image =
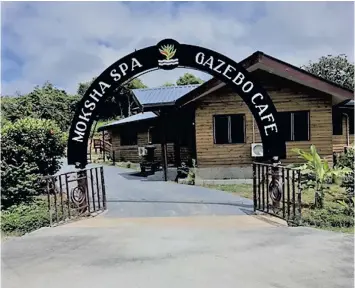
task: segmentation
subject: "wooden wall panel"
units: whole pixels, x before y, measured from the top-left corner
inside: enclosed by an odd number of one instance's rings
[[[253,117],[248,108],[241,98],[228,88],[224,87],[219,90],[199,100],[195,115],[197,156],[197,162],[199,167],[226,166],[248,166],[252,163],[251,152],[251,143],[256,142],[261,142],[259,131],[256,124],[254,126],[255,133],[253,138]],[[294,148],[309,149],[310,145],[315,144],[320,154],[328,157],[332,155],[332,111],[331,96],[313,90],[307,89],[303,86],[287,83],[283,79],[267,76],[267,83],[264,82],[264,86],[267,90],[277,110],[281,112],[286,111],[297,111],[306,110],[310,111],[310,141],[287,142],[287,159],[283,160],[283,164],[295,163],[300,161],[295,153],[291,151]],[[240,144],[233,144],[215,145],[213,139],[213,115],[224,114],[237,114],[240,113],[245,114],[246,124],[246,143]]]
[[[148,128],[142,125],[139,129],[137,139],[137,145],[125,146],[120,146],[120,138],[119,129],[116,128],[112,130],[112,143],[115,154],[117,161],[129,161],[135,163],[140,163],[140,158],[138,155],[138,147],[144,146],[148,144]],[[167,150],[168,164],[170,165],[175,164],[174,149],[174,143],[167,143]],[[190,157],[191,153],[191,149],[187,147],[180,147],[181,153],[181,161],[187,161]],[[158,160],[162,160],[162,152],[160,144],[154,144],[156,148],[155,151],[155,156]],[[131,129],[137,129],[136,127]]]

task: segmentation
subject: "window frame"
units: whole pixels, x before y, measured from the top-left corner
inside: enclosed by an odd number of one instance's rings
[[[311,125],[310,120],[311,122],[310,114],[310,110],[295,110],[291,111],[280,111],[277,113],[288,113],[292,116],[290,118],[291,132],[291,138],[290,140],[286,140],[286,142],[298,142],[311,141]],[[295,140],[294,130],[295,130],[294,114],[297,113],[301,113],[299,112],[303,112],[307,113],[307,120],[308,124],[307,131],[307,140]]]
[[[216,114],[212,116],[213,118],[213,141],[214,145],[232,145],[245,144],[246,142],[246,115],[243,113],[237,113],[235,114]],[[227,117],[228,119],[228,128],[227,126],[228,132],[228,143],[216,143],[216,118],[219,117]],[[232,141],[232,137],[231,130],[232,132],[231,121],[231,116],[242,116],[243,122],[243,134],[244,132],[243,138],[243,142],[230,142]]]

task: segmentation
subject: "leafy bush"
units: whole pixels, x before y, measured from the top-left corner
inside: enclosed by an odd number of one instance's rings
[[[1,149],[2,155],[2,161],[6,162],[9,165],[19,166],[23,163],[32,163],[36,166],[38,174],[45,175],[51,175],[57,172],[60,168],[60,158],[66,154],[64,154],[66,143],[66,134],[63,133],[54,121],[48,120],[28,118],[24,118],[13,123],[9,123],[2,127],[2,145]]]
[[[354,227],[354,213],[353,209],[350,209],[346,206],[334,202],[330,202],[325,205],[323,209],[311,209],[303,211],[302,216],[302,221],[304,225],[314,226],[323,228],[330,227]]]
[[[39,176],[36,172],[37,170],[35,165],[30,165],[26,163],[22,163],[21,165],[14,165],[1,161],[1,208],[6,209],[13,205],[17,205],[21,203],[28,203],[32,201],[34,195],[38,194]]]
[[[338,157],[336,166],[342,168],[347,167],[351,169],[352,171],[344,175],[341,186],[346,188],[347,192],[348,193],[350,197],[355,195],[354,194],[354,189],[355,191],[354,183],[354,153],[354,146],[350,148],[345,152],[339,154]]]
[[[43,187],[39,181],[41,176],[55,174],[60,168],[60,158],[64,156],[66,140],[66,136],[53,121],[40,119],[25,118],[16,121],[15,123],[8,123],[3,126],[1,130],[2,141],[1,150],[2,157],[1,161],[2,209],[6,209],[11,206],[19,204],[23,202],[27,203],[31,201],[33,196],[40,193]]]
[[[343,176],[353,171],[347,167],[337,167],[333,169],[329,166],[327,160],[321,159],[314,145],[310,146],[310,152],[307,152],[300,149],[293,149],[293,151],[300,155],[298,156],[306,161],[306,163],[296,168],[301,170],[301,185],[302,189],[311,189],[314,191],[315,199],[314,203],[317,208],[322,208],[324,199],[325,193],[332,193],[331,188],[341,180]]]
[[[188,167],[183,161],[181,167],[178,167],[177,172],[177,176],[175,180],[177,183],[179,177],[180,178],[186,178],[187,180],[187,184],[190,185],[195,185],[196,164],[196,160],[194,159],[191,160],[191,166],[193,167]]]
[[[49,214],[47,204],[44,200],[38,200],[30,204],[21,204],[17,206],[11,206],[7,211],[2,211],[1,218],[1,230],[4,234],[9,235],[14,234],[20,236],[40,228],[43,227],[49,226],[50,223],[49,218]]]
[[[187,180],[189,185],[195,185],[196,171],[196,160],[194,159],[192,159],[192,166],[189,170],[189,172],[187,176]]]
[[[354,154],[354,147],[349,147],[346,151],[346,152],[341,153],[338,155],[337,164],[336,166],[341,167],[347,167],[352,169],[353,171],[354,169],[354,159],[355,161]]]

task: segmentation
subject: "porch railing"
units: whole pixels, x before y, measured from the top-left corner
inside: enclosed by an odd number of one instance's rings
[[[253,163],[253,193],[254,211],[260,211],[286,220],[288,223],[297,225],[301,218],[301,188],[300,184],[301,176],[300,171],[290,168],[278,165],[274,165],[262,163]]]

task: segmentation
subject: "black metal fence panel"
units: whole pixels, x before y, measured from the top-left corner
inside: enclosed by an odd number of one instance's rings
[[[253,163],[253,189],[254,211],[260,211],[280,218],[285,220],[289,223],[297,225],[301,218],[301,189],[300,182],[301,178],[300,171],[298,170],[282,166],[262,163]]]
[[[50,225],[52,225],[74,219],[75,218],[83,217],[106,210],[106,197],[103,167],[96,167],[92,168],[45,177],[47,188],[47,194],[48,210],[50,218]]]

